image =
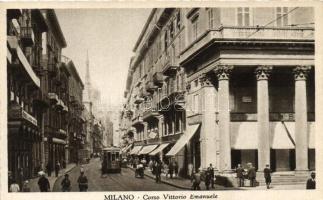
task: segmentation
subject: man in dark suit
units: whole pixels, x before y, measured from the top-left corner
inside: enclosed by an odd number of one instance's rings
[[[249,168],[248,171],[248,177],[250,181],[250,187],[255,187],[256,185],[256,171],[254,167],[253,168],[252,163],[248,163]]]
[[[267,164],[264,170],[264,176],[267,188],[268,190],[270,188],[271,178],[271,170],[269,166],[269,164]]]
[[[315,172],[312,172],[311,174],[311,178],[308,179],[306,185],[306,189],[316,189],[316,183],[315,176]]]
[[[238,185],[239,187],[243,187],[244,185],[244,170],[241,166],[241,164],[238,164],[237,168],[236,169],[236,173],[238,180]]]

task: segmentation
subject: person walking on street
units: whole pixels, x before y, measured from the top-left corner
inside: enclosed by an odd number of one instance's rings
[[[209,190],[210,185],[211,181],[211,174],[209,170],[207,169],[205,172],[205,185],[207,190]]]
[[[264,176],[267,188],[268,189],[270,189],[271,179],[271,170],[269,166],[269,164],[267,164],[264,170]]]
[[[250,181],[250,187],[255,187],[256,185],[256,171],[252,164],[253,163],[248,163],[249,168],[248,171],[248,177]]]
[[[19,184],[16,183],[18,182],[13,179],[11,185],[10,183],[9,191],[12,192],[19,192],[20,190]]]
[[[173,178],[174,168],[174,166],[173,161],[170,161],[169,165],[168,169],[169,167],[169,172],[171,180]]]
[[[237,168],[236,169],[236,173],[238,180],[238,185],[239,187],[243,187],[244,185],[244,170],[241,166],[241,164],[238,164]]]
[[[48,180],[45,176],[45,173],[41,173],[41,176],[38,181],[38,185],[41,192],[49,192],[50,190],[50,184]]]
[[[51,161],[49,161],[46,166],[46,170],[49,177],[51,176],[52,169],[52,165]]]
[[[29,182],[30,181],[26,180],[23,185],[22,190],[24,192],[30,192],[31,190],[29,186]]]
[[[196,173],[193,174],[192,179],[193,184],[192,187],[193,190],[200,190],[201,175],[200,170],[201,169],[197,169]]]
[[[156,183],[160,183],[161,182],[161,178],[162,166],[160,162],[161,161],[156,161],[154,168],[156,179]]]
[[[71,189],[71,183],[69,179],[69,175],[67,173],[66,175],[65,173],[64,178],[61,183],[62,188],[62,192],[69,192]]]
[[[177,161],[174,161],[174,165],[175,177],[178,177],[179,169],[179,167]]]
[[[60,168],[60,164],[57,160],[56,162],[55,167],[55,176],[58,177],[58,175]]]
[[[211,180],[211,188],[214,189],[214,169],[211,163],[210,164],[210,165],[207,170],[209,171],[211,179],[210,182]]]
[[[316,189],[316,185],[315,172],[312,172],[311,174],[311,178],[308,179],[306,185],[306,189]]]
[[[77,181],[79,185],[79,191],[82,192],[86,192],[88,188],[88,181],[87,177],[84,175],[84,171],[83,173],[82,171]]]

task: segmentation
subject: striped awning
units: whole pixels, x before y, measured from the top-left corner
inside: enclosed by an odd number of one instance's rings
[[[135,147],[131,150],[130,154],[133,155],[138,155],[138,152],[141,150],[142,146],[133,146]]]
[[[148,146],[144,146],[140,152],[139,151],[138,155],[144,155],[149,153],[153,151],[158,145],[146,145]]]
[[[153,156],[159,153],[165,149],[170,143],[162,143],[164,144],[160,144],[156,149],[149,153],[150,156]]]

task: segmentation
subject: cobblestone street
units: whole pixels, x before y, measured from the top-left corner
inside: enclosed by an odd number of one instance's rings
[[[164,184],[156,184],[153,179],[145,177],[146,178],[135,178],[132,170],[123,167],[121,174],[110,174],[102,178],[101,175],[101,164],[99,159],[92,159],[89,165],[84,165],[85,173],[89,181],[89,187],[88,191],[163,191],[178,190],[180,189]],[[70,179],[72,183],[72,191],[79,191],[77,181],[77,179],[80,173],[80,169],[79,166],[73,169],[70,173]],[[58,192],[62,190],[60,184],[64,177],[62,176],[56,181],[54,186],[53,191]]]

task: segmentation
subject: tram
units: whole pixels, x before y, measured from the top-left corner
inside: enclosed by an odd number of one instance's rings
[[[120,173],[121,171],[121,149],[117,147],[107,147],[102,150],[102,174],[111,173]]]

